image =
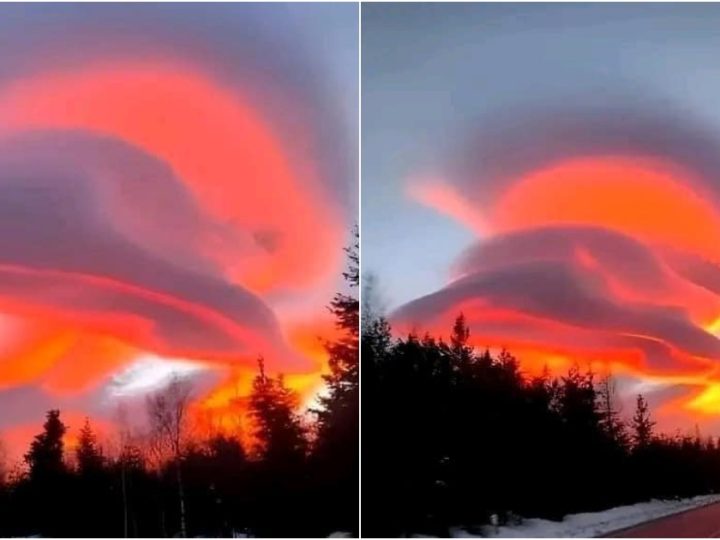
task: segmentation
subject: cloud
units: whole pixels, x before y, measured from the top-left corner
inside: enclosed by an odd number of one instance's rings
[[[716,414],[718,401],[714,397],[720,353],[720,225],[719,138],[695,118],[656,105],[650,98],[646,104],[608,100],[604,105],[556,108],[548,105],[489,117],[449,163],[442,182],[412,184],[410,193],[422,202],[468,225],[480,238],[452,265],[453,280],[442,289],[401,306],[393,315],[393,322],[404,331],[419,329],[447,334],[453,318],[462,310],[469,319],[477,345],[515,349],[530,371],[548,364],[561,371],[574,362],[588,362],[621,375],[655,382],[661,387],[672,386],[685,397],[667,402],[662,414],[676,420],[684,414]]]
[[[243,99],[199,73],[176,66],[129,63],[108,68],[104,66],[85,68],[77,72],[43,75],[15,82],[0,93],[0,118],[5,132],[77,129],[119,138],[135,146],[171,167],[203,208],[228,227],[241,229],[257,238],[258,233],[276,238],[270,254],[265,243],[254,253],[245,253],[241,261],[226,238],[220,235],[203,244],[207,255],[225,267],[234,279],[259,291],[280,287],[300,287],[328,277],[328,262],[337,263],[337,247],[343,234],[336,212],[321,190],[312,159],[293,167],[273,129]],[[305,256],[312,245],[315,257]]]
[[[29,307],[70,314],[92,326],[102,324],[102,314],[119,321],[126,317],[128,327],[137,327],[136,334],[144,346],[167,354],[176,347],[193,351],[194,355],[225,352],[228,356],[242,354],[250,343],[254,351],[260,348],[259,337],[278,340],[280,334],[272,313],[255,295],[227,281],[221,273],[206,263],[204,272],[181,265],[204,227],[209,228],[212,224],[202,222],[193,211],[182,211],[191,204],[180,190],[174,194],[167,184],[167,177],[148,175],[142,166],[133,168],[133,160],[123,160],[123,175],[116,174],[117,159],[131,151],[121,144],[73,136],[58,139],[56,134],[0,146],[0,228],[13,233],[0,236],[0,271],[3,275],[0,295],[9,305],[22,304]],[[173,212],[152,212],[152,200],[161,197]],[[137,174],[142,181],[144,196],[123,178]],[[131,205],[146,218],[122,221],[129,214]],[[164,238],[153,231],[172,229],[175,238]],[[100,163],[100,154],[109,148],[110,163]],[[82,163],[85,154],[94,156],[91,163]],[[145,200],[135,204],[133,194]],[[136,245],[132,231],[142,240]],[[184,217],[174,219],[175,212],[181,212]],[[176,262],[170,254],[180,251]],[[254,331],[258,336],[253,344],[251,338]],[[124,231],[122,223],[130,223]]]
[[[454,304],[470,300],[483,300],[489,308],[500,307],[582,328],[591,328],[628,335],[640,335],[663,339],[694,356],[720,357],[720,340],[694,325],[677,306],[655,306],[645,303],[620,302],[613,299],[611,292],[600,280],[593,279],[585,272],[567,264],[552,262],[533,262],[467,275],[442,290],[407,304],[396,313],[397,318],[410,318],[447,310]]]
[[[341,52],[331,59],[314,55],[318,46],[311,38],[323,24],[354,23],[356,9],[318,8],[314,17],[300,11],[231,6],[207,9],[123,6],[79,10],[71,7],[43,9],[9,7],[0,22],[10,53],[0,60],[0,321],[0,405],[30,395],[34,406],[7,415],[7,426],[40,419],[45,408],[58,407],[110,421],[112,403],[123,391],[164,380],[158,373],[188,365],[198,366],[191,374],[198,385],[198,408],[237,369],[250,381],[261,353],[272,372],[286,372],[303,392],[315,391],[321,370],[324,364],[293,340],[291,319],[335,288],[342,265],[342,244],[353,218],[351,187],[356,181],[352,119],[346,107],[356,101],[338,92],[357,76]]]
[[[498,192],[526,174],[558,162],[578,157],[586,158],[612,156],[618,158],[662,160],[693,173],[692,185],[696,187],[705,186],[717,197],[720,184],[718,173],[720,162],[717,149],[720,144],[720,136],[702,121],[651,95],[644,95],[642,99],[610,94],[574,100],[568,105],[548,101],[540,106],[520,106],[510,111],[499,111],[482,118],[481,127],[471,132],[449,165],[451,176],[473,196],[478,196],[477,187],[483,185],[483,196]]]

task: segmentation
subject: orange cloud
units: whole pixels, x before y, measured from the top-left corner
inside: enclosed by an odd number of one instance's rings
[[[480,234],[487,229],[487,225],[482,217],[479,209],[475,206],[469,204],[461,194],[456,191],[454,187],[441,181],[429,179],[413,179],[408,183],[407,190],[409,195],[419,202],[444,214],[449,215],[475,233]]]
[[[609,156],[597,157],[571,156],[522,174],[499,189],[483,208],[476,208],[479,193],[465,194],[450,186],[418,184],[411,193],[430,206],[453,217],[476,232],[481,239],[460,261],[458,279],[439,291],[409,303],[396,311],[394,325],[400,333],[416,330],[447,337],[454,318],[462,310],[471,326],[471,342],[479,347],[507,348],[519,357],[525,373],[538,375],[545,366],[558,375],[575,363],[632,380],[645,381],[657,389],[677,388],[676,397],[666,400],[657,412],[664,427],[692,424],[700,418],[714,426],[720,409],[720,341],[716,336],[720,328],[720,292],[714,284],[714,264],[720,263],[720,213],[712,197],[702,189],[703,180],[668,160]],[[691,273],[687,265],[697,265]]]
[[[578,224],[599,225],[654,242],[666,244],[703,254],[715,260],[720,260],[720,215],[713,205],[688,186],[689,182],[678,169],[660,161],[610,157],[570,159],[531,173],[519,179],[503,194],[492,210],[493,229],[500,232],[551,224]]]
[[[0,87],[0,145],[36,145],[25,159],[32,160],[42,148],[33,135],[55,133],[59,139],[82,136],[124,145],[108,166],[114,184],[100,186],[92,194],[98,207],[87,209],[94,219],[98,214],[118,238],[141,249],[127,253],[148,254],[149,259],[181,267],[185,273],[137,281],[119,271],[110,275],[99,265],[84,269],[84,261],[93,259],[93,245],[86,246],[85,260],[74,252],[61,265],[29,256],[15,260],[6,252],[0,264],[0,312],[21,321],[21,330],[6,328],[13,338],[0,343],[0,389],[31,386],[60,403],[102,388],[113,376],[150,352],[159,357],[187,359],[212,366],[227,376],[220,384],[199,397],[194,405],[198,423],[223,422],[245,409],[258,354],[265,354],[272,372],[287,371],[287,383],[308,403],[320,388],[327,360],[319,337],[332,337],[334,331],[327,320],[300,325],[277,321],[265,302],[275,298],[294,299],[314,285],[327,288],[339,275],[345,229],[317,156],[314,128],[300,124],[311,117],[299,102],[285,112],[305,135],[303,141],[291,141],[262,111],[269,105],[253,103],[240,89],[227,87],[194,66],[165,58],[157,61],[116,62],[26,75]],[[154,223],[153,207],[168,215],[167,201],[147,187],[142,215],[136,215],[138,191],[129,186],[147,179],[126,177],[154,173],[151,167],[122,168],[134,150],[156,168],[161,163],[167,182],[177,182],[202,226],[190,227],[175,235]],[[66,153],[68,174],[52,176],[53,182],[85,175],[93,182],[98,164],[92,161],[74,164],[86,147]],[[7,436],[17,448],[31,439],[29,426],[10,427]],[[207,298],[191,289],[193,275],[209,281]],[[33,233],[44,223],[29,216],[21,231]],[[71,192],[82,184],[67,186],[67,200],[85,201]],[[25,187],[29,192],[47,190],[49,183]],[[25,155],[8,150],[15,167]],[[247,313],[242,310],[245,301],[254,303]],[[73,423],[81,416],[71,413]]]
[[[252,249],[240,249],[241,242],[210,234],[194,240],[199,250],[217,262],[230,278],[256,291],[298,287],[328,279],[341,259],[337,247],[342,242],[343,232],[335,212],[324,196],[316,168],[310,159],[300,164],[291,162],[278,137],[253,107],[235,92],[231,92],[202,74],[167,62],[158,65],[141,62],[84,68],[73,72],[45,73],[14,82],[0,92],[0,133],[10,134],[25,130],[79,130],[116,137],[135,145],[170,165],[205,210],[222,223],[251,234]]]

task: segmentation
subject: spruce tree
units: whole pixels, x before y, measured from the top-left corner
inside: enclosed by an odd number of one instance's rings
[[[646,448],[652,440],[655,423],[651,418],[648,405],[642,394],[638,394],[636,404],[636,409],[632,421],[633,435],[632,437],[635,448]]]
[[[304,428],[299,417],[295,412],[297,405],[297,395],[286,387],[282,376],[272,377],[265,372],[264,363],[260,357],[258,374],[254,380],[249,402],[249,412],[254,429],[255,451],[258,458],[257,481],[253,488],[255,492],[255,503],[251,512],[256,534],[260,536],[284,537],[293,536],[292,532],[312,521],[308,498],[307,453],[307,443]],[[276,518],[282,514],[282,521]]]
[[[466,319],[463,313],[460,313],[454,323],[451,336],[451,346],[454,351],[458,351],[466,346],[470,335],[470,331],[466,323]]]
[[[626,424],[621,417],[621,411],[617,405],[615,380],[609,375],[600,382],[598,393],[598,407],[601,420],[601,428],[611,443],[615,444],[623,450],[628,446],[629,441]]]
[[[315,412],[317,416],[317,438],[313,456],[319,488],[334,519],[333,528],[356,532],[359,483],[359,303],[356,293],[359,283],[359,239],[356,227],[353,245],[345,249],[348,259],[348,268],[343,274],[349,293],[337,293],[332,300],[329,308],[335,319],[335,324],[342,334],[337,339],[325,345],[328,355],[329,374],[324,376],[326,392],[319,400],[320,406]]]
[[[352,445],[357,450],[359,386],[359,301],[353,292],[359,287],[359,237],[356,227],[354,243],[345,250],[348,257],[348,269],[342,274],[352,294],[337,293],[331,302],[329,309],[336,319],[335,325],[343,334],[336,341],[326,343],[330,373],[324,376],[328,394],[320,399],[321,407],[318,411],[319,435],[318,445],[330,445],[341,444],[344,450],[351,450]]]
[[[60,418],[60,411],[55,409],[48,411],[42,432],[35,437],[31,445],[29,452],[25,454],[24,458],[29,467],[30,479],[35,480],[43,480],[59,476],[66,472],[66,466],[64,460],[64,443],[63,438],[67,430]]]
[[[97,438],[87,417],[84,424],[80,432],[75,452],[79,475],[89,475],[94,474],[102,470],[104,463],[104,458],[100,446],[98,445]]]
[[[577,366],[573,366],[562,380],[559,396],[559,412],[565,423],[566,427],[578,437],[583,438],[591,437],[599,432],[601,420],[598,409],[597,396],[594,384],[594,374],[590,371],[582,374]]]
[[[32,527],[32,534],[39,534],[44,537],[55,537],[74,536],[70,532],[72,528],[71,521],[66,518],[71,509],[71,504],[77,504],[69,481],[70,477],[64,459],[64,443],[63,438],[67,430],[60,418],[60,410],[51,410],[47,413],[42,433],[38,434],[32,442],[29,450],[24,457],[29,469],[28,482],[28,503],[30,508],[34,507],[34,519],[31,514],[26,514],[26,518],[33,519],[27,523]],[[39,513],[37,508],[43,508]]]
[[[455,369],[462,374],[468,374],[473,364],[474,352],[473,348],[468,343],[470,335],[470,331],[463,313],[460,313],[454,323],[450,339],[450,348]]]
[[[299,418],[294,411],[297,405],[297,397],[295,393],[286,387],[281,374],[275,378],[267,375],[265,371],[263,357],[258,360],[259,371],[253,382],[252,392],[250,396],[249,411],[255,425],[256,452],[263,461],[273,466],[283,468],[303,461],[307,450],[307,443],[304,430]]]

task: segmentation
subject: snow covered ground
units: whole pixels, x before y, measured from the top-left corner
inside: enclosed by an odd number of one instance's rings
[[[520,525],[494,527],[482,526],[478,534],[471,533],[462,528],[451,529],[451,536],[457,538],[487,537],[492,538],[522,538],[535,537],[540,538],[561,537],[586,538],[599,536],[661,517],[720,501],[720,495],[706,495],[687,499],[662,501],[658,500],[614,508],[599,512],[568,515],[560,522],[537,519],[524,519]]]

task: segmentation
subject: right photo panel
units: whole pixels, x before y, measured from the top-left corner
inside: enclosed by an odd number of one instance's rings
[[[709,3],[462,3],[372,3],[362,5],[362,534],[366,537],[711,537],[720,535],[720,140],[720,5]]]

